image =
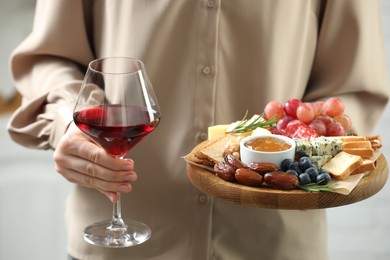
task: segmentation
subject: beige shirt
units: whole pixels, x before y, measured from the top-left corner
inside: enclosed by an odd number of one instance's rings
[[[12,68],[16,85],[24,98],[22,107],[17,110],[9,124],[9,130],[14,140],[28,147],[43,149],[54,148],[72,118],[72,110],[87,64],[96,57],[113,56],[129,56],[143,59],[147,68],[162,110],[162,121],[156,130],[128,155],[135,159],[139,179],[134,185],[134,190],[123,198],[123,216],[143,221],[152,228],[152,237],[147,243],[128,249],[106,249],[88,245],[82,238],[82,230],[89,224],[111,216],[111,204],[101,193],[75,185],[66,203],[66,221],[69,237],[68,252],[76,258],[85,259],[288,259],[327,259],[326,219],[324,210],[302,211],[290,211],[250,208],[205,196],[191,185],[186,175],[184,160],[180,157],[186,154],[198,143],[207,138],[207,127],[214,124],[227,123],[241,119],[247,109],[250,114],[262,112],[267,101],[274,100],[284,102],[292,97],[310,101],[338,95],[346,103],[346,113],[352,117],[354,127],[362,134],[368,134],[381,114],[388,99],[388,83],[380,20],[379,1],[365,0],[322,1],[318,0],[290,1],[286,0],[96,0],[38,0],[36,16],[32,33],[15,51],[12,58]]]

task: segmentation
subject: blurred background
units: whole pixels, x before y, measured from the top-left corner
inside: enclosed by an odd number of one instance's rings
[[[6,103],[6,111],[0,114],[0,260],[28,260],[66,259],[66,236],[63,215],[64,201],[71,186],[55,172],[52,160],[52,152],[32,150],[19,146],[11,141],[5,128],[13,107],[18,102],[12,100],[15,93],[9,70],[9,55],[18,43],[27,36],[31,29],[35,4],[35,0],[0,0],[0,34],[2,38],[0,48],[0,99],[0,107]],[[390,186],[388,182],[381,191],[370,199],[348,206],[328,209],[329,245],[330,260],[390,260]],[[383,145],[381,149],[386,158],[390,158],[390,107],[388,107],[373,132],[382,136]],[[388,62],[390,66],[390,1],[382,0],[383,23]]]

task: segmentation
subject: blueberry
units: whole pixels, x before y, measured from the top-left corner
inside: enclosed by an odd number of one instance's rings
[[[299,162],[294,162],[290,165],[289,169],[295,170],[299,175],[300,173],[301,175],[302,171],[299,166],[298,163]]]
[[[299,158],[303,157],[307,157],[307,154],[305,152],[301,151],[297,151],[295,155],[295,160],[299,160]]]
[[[318,175],[316,179],[316,182],[321,185],[325,185],[329,183],[331,179],[331,177],[329,173],[322,173]]]
[[[288,169],[286,172],[290,174],[293,174],[297,176],[298,178],[299,175],[296,171],[292,169]]]
[[[290,166],[293,162],[293,160],[288,158],[286,159],[284,159],[281,164],[281,168],[283,171],[287,171],[290,167]]]
[[[299,185],[303,185],[311,183],[311,179],[309,175],[307,174],[309,173],[303,173],[299,175]]]
[[[322,169],[319,171],[319,174],[324,174],[322,173],[330,174],[328,170]]]
[[[318,175],[318,170],[314,167],[310,167],[306,169],[305,172],[306,173],[308,174],[311,180],[311,182],[316,182],[316,179],[319,174]]]
[[[308,168],[312,166],[312,163],[309,157],[305,156],[306,157],[302,157],[298,160],[298,164],[301,170],[304,171]]]

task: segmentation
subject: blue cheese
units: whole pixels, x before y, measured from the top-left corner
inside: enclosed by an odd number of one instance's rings
[[[294,139],[294,140],[296,144],[296,153],[300,152],[304,152],[308,157],[312,156],[312,146],[309,141],[308,141],[305,139]]]
[[[333,156],[331,155],[320,155],[322,156],[317,155],[315,156],[311,156],[310,158],[312,162],[312,163],[316,164],[318,169],[321,169],[323,165],[330,161],[331,160]]]
[[[337,153],[341,151],[342,146],[342,142],[341,140],[337,138],[327,137],[320,137],[316,138],[312,138],[310,141],[312,148],[312,155],[319,155],[317,156],[328,155],[335,156]]]

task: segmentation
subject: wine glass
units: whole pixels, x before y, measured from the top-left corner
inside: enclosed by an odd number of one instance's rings
[[[146,73],[144,64],[140,60],[124,57],[108,57],[95,60],[89,63],[74,110],[73,118],[75,123],[83,132],[89,136],[109,154],[121,159],[139,142],[155,129],[160,120],[160,110],[151,84]],[[93,224],[84,230],[84,239],[91,244],[106,247],[112,247],[116,248],[133,246],[143,243],[151,237],[151,231],[148,226],[143,223],[133,220],[124,220],[121,216],[121,204],[120,193],[118,193],[118,201],[113,204],[113,212],[112,219]]]

